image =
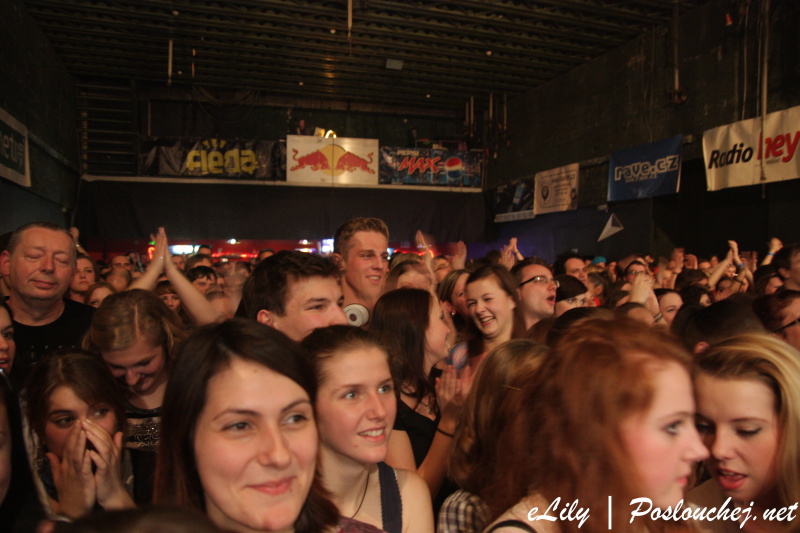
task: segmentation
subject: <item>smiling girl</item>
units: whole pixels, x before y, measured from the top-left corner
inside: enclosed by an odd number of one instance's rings
[[[698,428],[711,454],[705,465],[712,478],[689,494],[690,500],[700,506],[720,505],[728,496],[736,503],[746,508],[753,504],[752,516],[758,516],[757,520],[746,521],[740,530],[740,524],[731,521],[709,523],[713,531],[780,531],[797,530],[799,520],[792,522],[762,520],[764,511],[780,509],[800,501],[800,378],[800,354],[784,342],[766,334],[749,334],[733,338],[713,346],[703,353],[696,356],[695,384],[698,407]]]
[[[396,398],[386,350],[364,330],[350,326],[332,326],[313,331],[303,342],[315,370],[319,389],[315,404],[321,445],[320,454],[323,479],[343,515],[371,524],[390,533],[433,533],[433,518],[430,497],[424,481],[416,473],[392,468],[383,462],[387,456],[389,439],[396,415]]]
[[[525,333],[524,321],[519,305],[515,279],[505,267],[498,265],[490,265],[479,268],[468,277],[466,287],[466,303],[471,319],[471,338],[469,342],[469,364],[475,372],[486,353],[512,338],[522,338]]]

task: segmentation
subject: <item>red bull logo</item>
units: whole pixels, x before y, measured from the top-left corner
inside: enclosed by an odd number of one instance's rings
[[[293,160],[298,163],[290,168],[291,171],[293,171],[308,167],[314,171],[331,169],[328,163],[328,158],[320,149],[298,158],[298,151],[293,148]]]
[[[298,156],[298,150],[292,148],[292,158],[296,163],[289,170],[294,171],[307,168],[313,171],[322,171],[333,176],[337,176],[345,172],[351,173],[361,171],[370,174],[375,174],[374,170],[369,167],[373,162],[373,153],[371,152],[364,158],[337,145],[331,144],[307,154]]]

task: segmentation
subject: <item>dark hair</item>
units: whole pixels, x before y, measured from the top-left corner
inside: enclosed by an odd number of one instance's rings
[[[576,307],[566,311],[560,317],[555,317],[552,325],[547,332],[546,339],[548,346],[552,346],[560,339],[581,323],[591,319],[601,319],[612,320],[614,317],[614,312],[608,309],[600,307]]]
[[[566,274],[566,269],[565,265],[567,260],[572,259],[579,259],[583,262],[583,258],[577,253],[572,251],[568,251],[559,255],[554,262],[552,270],[554,275],[559,275]]]
[[[192,282],[198,279],[205,278],[212,279],[216,281],[217,277],[216,271],[213,268],[201,265],[200,266],[196,266],[187,270],[186,275],[187,279]]]
[[[559,274],[555,278],[559,285],[556,291],[556,302],[579,296],[587,292],[588,288],[578,279],[573,276],[566,274]]]
[[[626,277],[628,273],[629,273],[632,266],[634,265],[638,265],[644,267],[646,272],[649,269],[648,264],[647,266],[644,262],[637,260],[639,259],[636,259],[632,261],[625,267],[625,269],[624,273]]]
[[[11,469],[9,487],[4,499],[0,501],[0,524],[9,531],[24,531],[20,524],[27,523],[31,524],[31,531],[37,521],[45,516],[37,495],[24,440],[22,418],[18,399],[5,373],[0,370],[0,409],[5,409],[10,433],[9,437],[11,449],[10,459]]]
[[[154,501],[159,504],[175,505],[205,511],[204,490],[197,470],[194,449],[194,437],[198,419],[206,404],[209,383],[212,378],[227,368],[237,359],[261,365],[297,383],[308,395],[313,405],[316,394],[316,378],[300,347],[279,331],[262,324],[247,319],[232,319],[222,323],[203,327],[196,331],[181,350],[166,389],[162,414],[162,426],[171,429],[161,434],[155,478]],[[318,468],[308,495],[294,526],[297,533],[318,533],[337,522],[338,512],[321,480]]]
[[[389,355],[386,349],[376,336],[358,327],[346,325],[334,325],[315,329],[308,336],[304,338],[301,344],[316,376],[318,386],[325,382],[326,376],[322,369],[325,361],[340,352],[347,352],[361,348],[376,348]]]
[[[706,342],[710,344],[715,344],[726,339],[745,333],[765,333],[764,328],[752,309],[748,306],[729,299],[725,299],[710,306],[700,309],[689,317],[685,325],[684,336],[687,347],[692,351],[699,342]]]
[[[683,288],[700,283],[704,280],[708,280],[708,277],[702,270],[685,268],[676,276],[674,285],[675,289],[680,292]]]
[[[796,291],[785,289],[774,294],[759,297],[753,302],[752,307],[754,312],[764,326],[767,331],[774,332],[782,327],[783,318],[783,312],[795,299],[800,298],[800,291]]]
[[[761,296],[765,295],[766,288],[772,278],[776,278],[783,282],[783,278],[778,272],[777,268],[773,263],[769,263],[771,264],[759,266],[753,274],[754,282],[752,290],[757,294]]]
[[[527,257],[522,260],[518,262],[511,268],[510,273],[515,276],[518,285],[524,281],[521,277],[522,275],[522,271],[525,267],[535,265],[543,266],[549,270],[550,270],[549,264],[543,259],[536,257]]]
[[[100,403],[108,404],[116,416],[117,426],[124,435],[127,422],[124,399],[122,392],[108,367],[98,355],[81,351],[72,350],[51,354],[33,366],[27,378],[25,389],[26,411],[31,431],[38,436],[43,454],[45,445],[44,432],[51,396],[59,387],[65,386],[72,390],[76,396],[90,406]]]
[[[696,284],[691,284],[684,287],[678,291],[685,305],[700,304],[703,296],[707,295],[711,303],[715,302],[714,294],[707,286]]]
[[[376,303],[368,328],[388,350],[392,373],[400,391],[420,401],[435,390],[424,370],[425,338],[429,323],[432,296],[429,292],[419,289],[398,289],[383,294]]]
[[[313,277],[338,279],[339,269],[331,259],[303,252],[284,250],[266,258],[257,264],[252,273],[244,283],[241,300],[235,316],[255,320],[262,309],[275,313],[282,316],[285,312],[285,304],[291,285],[299,281],[303,281]]]
[[[199,253],[195,253],[186,257],[185,265],[185,269],[187,272],[196,266],[203,261],[208,260],[213,263],[213,258],[206,254]]]
[[[784,246],[774,254],[772,263],[775,267],[778,273],[783,277],[780,273],[781,269],[789,270],[791,267],[791,262],[794,255],[800,252],[800,244],[795,243]]]

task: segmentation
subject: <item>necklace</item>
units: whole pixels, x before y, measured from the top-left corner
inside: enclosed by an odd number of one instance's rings
[[[355,512],[351,517],[351,519],[355,519],[354,518],[359,512],[362,507],[366,497],[370,474],[368,471],[365,484],[365,488],[360,502],[358,507]]]

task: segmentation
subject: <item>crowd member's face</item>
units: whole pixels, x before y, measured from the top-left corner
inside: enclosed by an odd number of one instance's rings
[[[716,287],[715,301],[720,301],[727,298],[732,294],[733,281],[727,279],[719,282]]]
[[[128,277],[122,268],[115,268],[107,275],[106,282],[113,286],[117,292],[121,292],[127,290],[129,284]]]
[[[693,471],[694,463],[708,457],[708,452],[702,443],[694,424],[695,416],[695,407],[692,386],[688,372],[675,362],[653,362],[650,380],[653,390],[652,402],[646,411],[630,416],[622,422],[620,430],[623,445],[638,476],[640,485],[637,495],[651,499],[654,506],[664,509],[669,506],[674,506],[683,498],[685,488]]]
[[[780,429],[775,406],[775,397],[771,389],[764,382],[754,379],[721,379],[701,373],[696,381],[696,391],[698,402],[698,427],[711,454],[706,464],[712,476],[719,484],[725,494],[744,504],[769,498],[777,483],[777,457],[780,440]]]
[[[76,395],[71,387],[63,385],[56,388],[51,395],[48,404],[47,417],[44,427],[44,437],[46,449],[61,459],[68,440],[71,434],[81,431],[81,425],[88,420],[100,426],[112,436],[117,431],[118,423],[114,412],[110,405],[103,402],[90,405]]]
[[[119,255],[112,258],[111,263],[111,268],[123,268],[129,271],[133,271],[133,265],[129,257],[125,255]]]
[[[90,286],[96,282],[96,277],[93,265],[88,259],[82,258],[77,260],[76,269],[71,282],[70,289],[74,292],[83,293],[87,291]]]
[[[96,308],[99,307],[102,302],[105,298],[111,294],[113,294],[112,290],[107,287],[98,287],[90,293],[86,303]]]
[[[172,255],[171,259],[173,263],[178,269],[183,270],[185,269],[185,257],[182,255]]]
[[[584,293],[555,302],[555,316],[559,317],[567,311],[574,308],[586,306],[587,298],[587,293]]]
[[[154,343],[144,335],[139,335],[136,340],[130,347],[122,349],[101,351],[101,355],[115,377],[133,394],[142,397],[150,395],[166,384],[167,378],[166,359],[164,347]]]
[[[448,353],[450,328],[444,317],[444,311],[437,298],[432,298],[428,318],[428,325],[425,337],[425,369],[426,373],[438,362],[447,357]]]
[[[663,295],[659,300],[659,309],[668,325],[671,325],[675,316],[683,304],[681,296],[675,292],[670,292]]]
[[[65,233],[44,228],[32,227],[23,232],[21,240],[13,254],[4,251],[0,256],[0,271],[7,280],[12,293],[24,300],[59,301],[67,291],[75,268],[73,243],[70,237]]]
[[[556,285],[548,268],[542,265],[530,265],[523,268],[521,273],[522,284],[519,288],[520,301],[526,316],[533,317],[537,319],[541,319],[553,316],[555,307],[556,289]]]
[[[781,328],[778,334],[785,341],[797,350],[800,350],[800,325],[796,322],[800,317],[800,298],[793,298],[789,304],[783,310],[781,314]]]
[[[642,265],[638,264],[634,264],[629,266],[626,272],[626,280],[631,283],[639,276],[647,275],[647,269]]]
[[[336,279],[332,277],[313,276],[302,280],[290,281],[285,303],[283,315],[261,309],[257,316],[257,320],[282,332],[294,340],[300,341],[315,329],[335,325],[347,325],[347,318],[344,313],[342,307],[343,300],[342,291]]]
[[[217,281],[209,277],[200,277],[191,282],[194,287],[202,294],[205,295],[211,287]]]
[[[8,417],[7,408],[4,404],[0,403],[0,504],[2,504],[10,486],[12,472],[11,471],[11,434],[9,421]]]
[[[579,258],[570,258],[565,261],[565,272],[581,281],[587,285],[588,277],[585,261]]]
[[[466,282],[469,276],[468,272],[460,275],[455,285],[451,294],[451,304],[456,313],[458,313],[463,319],[470,319],[469,311],[467,307],[466,296]]]
[[[472,282],[466,286],[467,305],[473,320],[485,339],[509,339],[513,330],[514,311],[516,304],[512,297],[505,292],[493,275]]]
[[[440,283],[453,269],[450,263],[447,259],[443,258],[438,258],[434,260],[433,265],[434,275],[437,283]]]
[[[342,259],[342,268],[344,272],[343,282],[354,292],[357,297],[365,301],[376,301],[380,295],[388,268],[388,241],[381,233],[370,231],[359,231],[352,236],[349,242],[349,249]]]
[[[325,451],[364,464],[376,463],[385,460],[388,450],[388,440],[396,414],[396,400],[387,354],[375,346],[364,346],[345,352],[340,352],[325,360],[322,367],[323,381],[319,388],[316,403],[320,440]]]
[[[177,294],[173,293],[165,293],[158,296],[167,306],[171,310],[176,313],[180,312],[181,304],[181,299]]]
[[[13,365],[16,347],[13,335],[14,332],[11,318],[5,307],[0,306],[0,367],[4,372],[9,373]]]
[[[302,508],[311,487],[315,473],[318,438],[313,409],[308,395],[296,382],[259,364],[234,358],[229,367],[214,376],[208,383],[206,402],[198,418],[193,444],[197,470],[204,492],[206,513],[218,527],[233,531],[290,531]]]

